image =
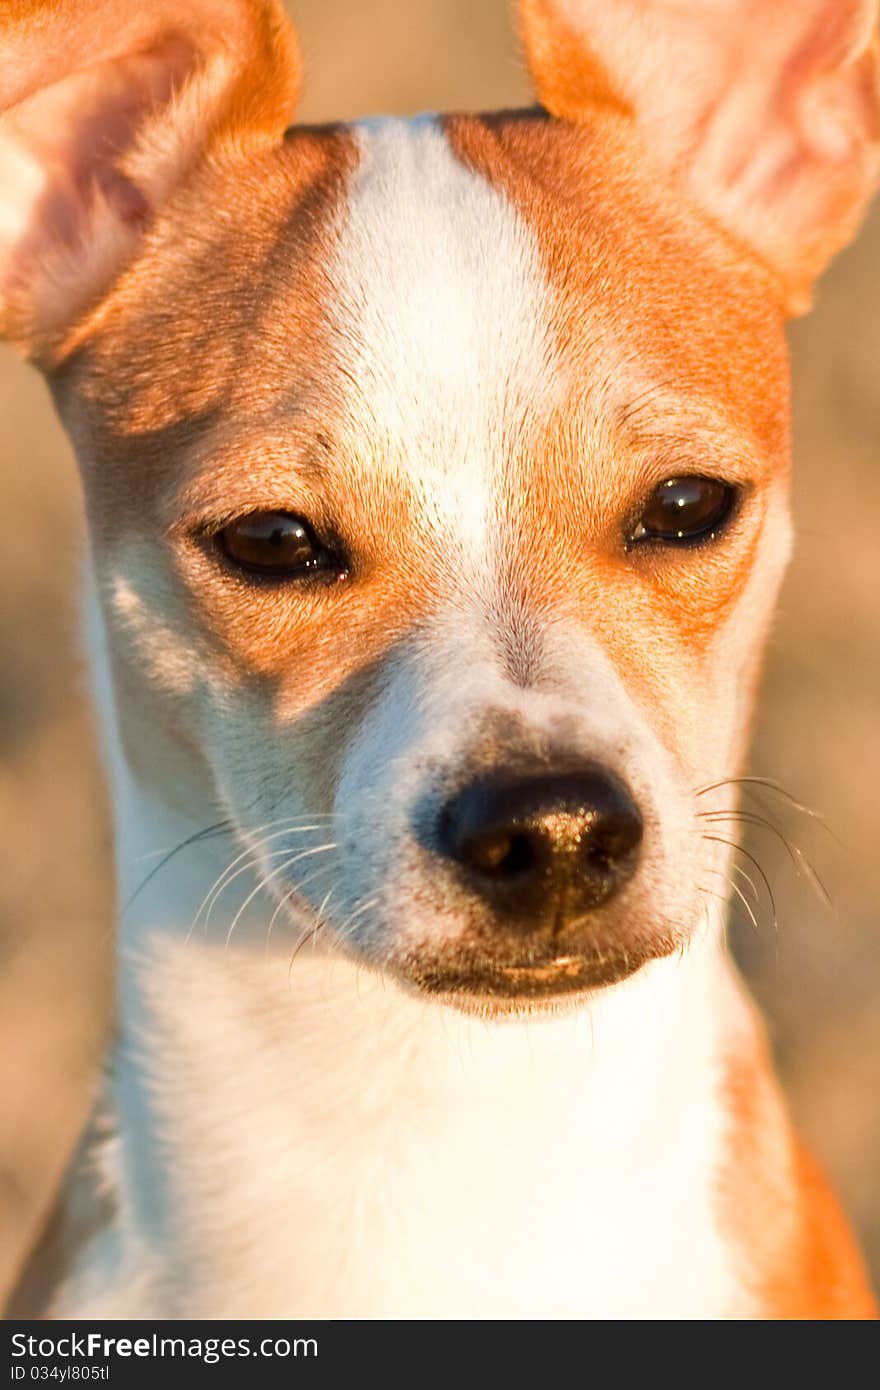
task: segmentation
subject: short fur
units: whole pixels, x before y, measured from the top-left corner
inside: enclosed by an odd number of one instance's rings
[[[81,465],[89,521],[88,642],[114,808],[120,893],[118,1033],[95,1117],[19,1304],[57,1316],[584,1317],[873,1317],[862,1263],[833,1198],[791,1132],[757,1019],[725,954],[722,907],[731,847],[704,813],[732,809],[731,779],[743,760],[765,637],[790,547],[786,314],[805,305],[814,275],[853,232],[876,180],[879,132],[875,2],[521,0],[524,43],[544,110],[285,129],[299,77],[294,37],[274,0],[150,4],[16,3],[0,22],[0,328],[44,369]],[[556,766],[560,759],[598,761],[627,782],[645,820],[639,870],[624,892],[553,939],[513,935],[440,860],[427,834],[443,802],[486,769]],[[300,514],[351,558],[344,579],[312,585],[253,583],[222,557],[213,538],[233,519],[267,508]],[[664,478],[709,472],[740,487],[740,507],[718,543],[685,550],[624,544],[630,519]],[[666,82],[675,63],[701,80]]]

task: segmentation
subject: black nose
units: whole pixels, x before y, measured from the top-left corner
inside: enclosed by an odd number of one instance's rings
[[[441,851],[460,866],[472,888],[496,910],[531,927],[553,925],[555,930],[611,899],[634,874],[644,827],[639,809],[622,782],[608,770],[599,767],[517,778],[497,774],[470,784],[442,809],[439,826]]]

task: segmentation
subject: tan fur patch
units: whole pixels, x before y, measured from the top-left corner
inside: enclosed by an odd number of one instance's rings
[[[450,117],[447,122],[451,143],[464,161],[505,192],[535,233],[554,300],[552,319],[566,395],[509,493],[520,533],[536,546],[534,530],[522,524],[527,516],[542,518],[531,570],[552,600],[587,614],[618,668],[656,710],[680,708],[702,686],[709,696],[712,663],[742,660],[748,668],[759,637],[753,628],[744,631],[734,657],[729,630],[760,557],[777,545],[774,516],[785,505],[789,468],[787,361],[780,317],[760,269],[676,197],[672,188],[650,186],[625,123],[606,112],[583,127],[561,125],[532,112],[488,117]],[[716,472],[750,488],[741,529],[719,548],[687,553],[620,553],[621,520],[664,476]],[[687,675],[673,696],[676,668]]]

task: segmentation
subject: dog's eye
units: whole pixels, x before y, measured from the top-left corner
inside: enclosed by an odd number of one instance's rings
[[[319,543],[311,529],[301,518],[285,512],[262,511],[252,513],[236,520],[220,531],[217,540],[225,556],[236,565],[249,572],[279,579],[300,577],[319,571],[339,574],[345,569],[337,557]]]
[[[731,514],[737,497],[737,488],[721,480],[691,475],[666,480],[656,488],[643,508],[631,536],[631,541],[655,540],[675,544],[684,544],[711,537],[720,530]]]

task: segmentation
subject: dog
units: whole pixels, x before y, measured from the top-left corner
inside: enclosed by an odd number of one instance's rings
[[[119,891],[118,1027],[93,1119],[23,1287],[42,1316],[167,1318],[872,1318],[876,1312],[860,1256],[833,1196],[789,1124],[759,1020],[724,949],[734,813],[765,640],[790,549],[787,318],[807,310],[815,278],[855,232],[879,174],[877,0],[520,0],[518,19],[538,104],[533,110],[291,127],[301,72],[294,34],[277,0],[15,0],[0,16],[0,331],[42,370],[79,459],[88,516],[86,635],[113,807]]]

